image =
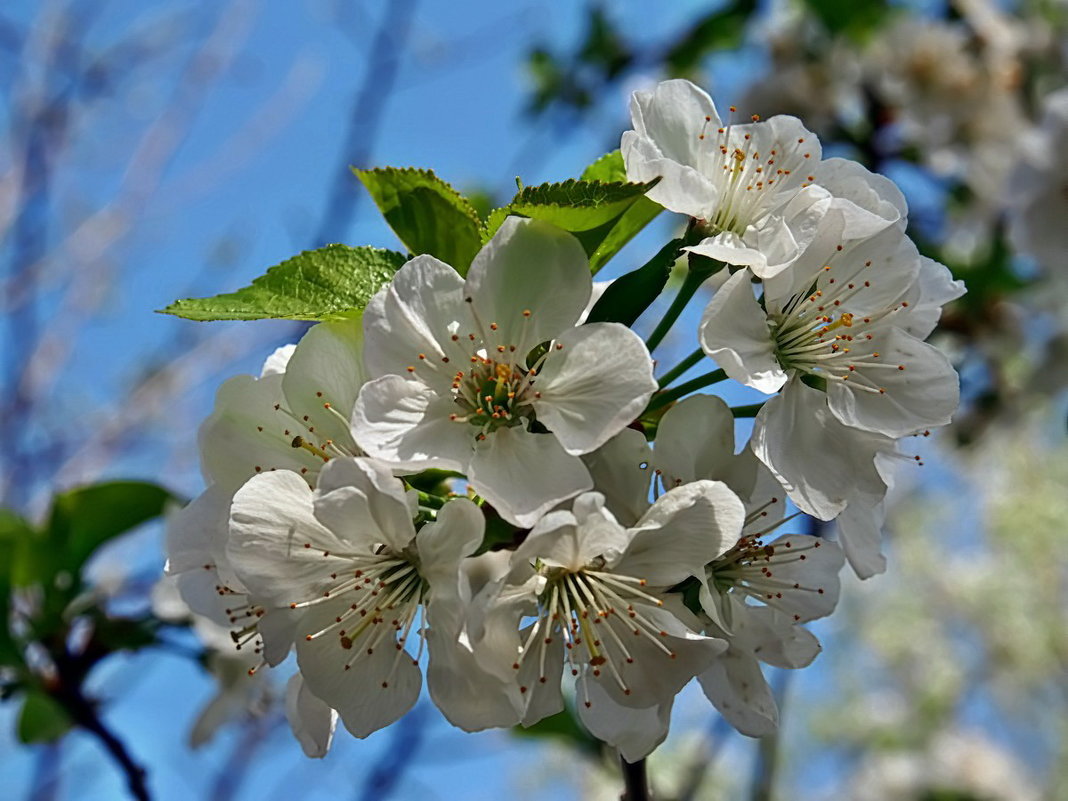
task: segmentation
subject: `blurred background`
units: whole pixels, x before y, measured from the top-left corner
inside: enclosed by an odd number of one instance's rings
[[[125,798],[130,777],[156,799],[618,798],[618,767],[565,714],[530,732],[461,733],[424,700],[399,723],[360,742],[341,731],[322,762],[305,759],[284,722],[281,679],[268,670],[247,678],[247,664],[194,627],[158,581],[162,565],[160,509],[201,491],[195,434],[225,376],[258,370],[266,355],[304,330],[284,321],[198,324],[153,313],[177,298],[232,291],[294,253],[330,242],[399,247],[348,166],[426,166],[486,207],[506,203],[516,187],[576,177],[629,127],[628,94],[666,77],[687,76],[743,115],[795,114],[820,136],[825,152],[854,158],[898,181],[910,201],[910,232],[925,253],[949,265],[970,293],[946,310],[934,341],[950,353],[962,377],[963,405],[954,425],[916,444],[925,466],[903,469],[887,514],[889,572],[863,584],[847,576],[838,612],[813,626],[825,651],[809,670],[772,676],[785,721],[779,736],[755,741],[732,732],[697,691],[679,696],[670,739],[649,761],[657,799],[986,801],[1068,799],[1068,446],[1064,440],[1068,367],[1068,4],[1065,0],[780,0],[565,2],[355,2],[8,0],[0,10],[0,616],[0,782],[3,797],[55,801]],[[612,277],[642,264],[681,221],[665,213],[599,276]],[[675,356],[695,348],[693,325],[676,327]]]

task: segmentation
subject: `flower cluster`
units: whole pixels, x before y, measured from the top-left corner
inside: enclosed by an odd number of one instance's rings
[[[277,666],[294,650],[298,667],[286,711],[308,754],[325,754],[336,719],[361,738],[399,719],[418,700],[425,670],[428,693],[450,723],[467,730],[532,724],[563,709],[568,695],[587,730],[635,762],[665,739],[675,696],[694,678],[725,719],[753,737],[773,731],[778,715],[760,664],[804,668],[821,648],[803,625],[833,612],[845,559],[864,578],[882,570],[879,518],[899,440],[948,422],[957,404],[957,377],[947,359],[926,342],[943,304],[963,292],[942,266],[922,257],[905,235],[906,203],[891,182],[848,160],[822,158],[818,139],[793,117],[725,123],[706,94],[686,81],[670,81],[633,97],[633,129],[622,136],[621,160],[630,181],[652,184],[648,198],[691,219],[678,253],[718,288],[701,317],[694,363],[708,356],[726,377],[771,396],[756,413],[750,440],[736,451],[735,416],[746,414],[713,395],[681,396],[669,386],[685,369],[674,369],[658,383],[648,347],[629,327],[592,307],[590,258],[583,240],[541,218],[511,216],[500,222],[465,271],[426,253],[410,258],[366,305],[360,321],[324,322],[269,359],[260,378],[237,377],[224,384],[200,436],[207,490],[173,519],[168,531],[169,568],[190,608],[230,627],[237,647],[255,652],[259,665]],[[807,516],[839,523],[839,543],[810,533],[781,532],[791,503]]]

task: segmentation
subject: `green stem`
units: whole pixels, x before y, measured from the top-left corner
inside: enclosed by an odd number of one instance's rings
[[[668,385],[673,381],[699,362],[705,355],[702,349],[697,349],[677,365],[665,373],[658,381],[658,385],[662,388]]]
[[[755,417],[766,401],[758,403],[730,408],[734,418],[746,418]]]
[[[662,391],[654,395],[646,411],[655,410],[672,402],[695,390],[714,384],[726,379],[726,373],[722,370],[715,370],[697,377],[670,390]]]
[[[425,507],[435,509],[439,509],[443,507],[446,501],[446,499],[436,495],[417,490],[419,504]]]
[[[700,265],[691,258],[688,272],[677,294],[663,318],[650,336],[646,343],[648,349],[651,353],[662,341],[694,295],[707,278],[722,266],[717,262],[712,262],[706,259]]]

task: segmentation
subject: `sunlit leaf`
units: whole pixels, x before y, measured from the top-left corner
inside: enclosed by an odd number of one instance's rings
[[[192,320],[249,320],[275,318],[311,321],[334,320],[358,317],[378,289],[387,283],[407,258],[401,253],[369,247],[352,248],[337,243],[312,251],[306,251],[271,268],[250,285],[235,292],[204,298],[180,300],[160,311]]]
[[[548,184],[522,188],[508,205],[493,212],[488,219],[484,237],[487,241],[510,214],[543,220],[575,234],[582,244],[591,261],[591,269],[594,273],[652,218],[646,210],[634,218],[627,217],[627,213],[639,203],[651,204],[659,213],[660,207],[643,196],[655,183],[632,184],[617,182],[581,181],[570,180],[562,183]]]
[[[481,247],[480,219],[475,209],[467,199],[431,171],[411,168],[379,168],[353,171],[367,189],[395,234],[413,255],[430,254],[454,267],[461,275],[465,275],[472,259]]]

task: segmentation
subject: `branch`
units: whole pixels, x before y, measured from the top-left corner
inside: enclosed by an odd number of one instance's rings
[[[349,125],[342,151],[341,161],[360,167],[365,166],[372,150],[386,101],[392,92],[417,0],[395,0],[386,5],[386,12],[378,27],[371,48],[367,72],[352,104]],[[360,196],[347,169],[335,171],[334,183],[324,215],[312,245],[318,247],[338,240],[351,216]]]

